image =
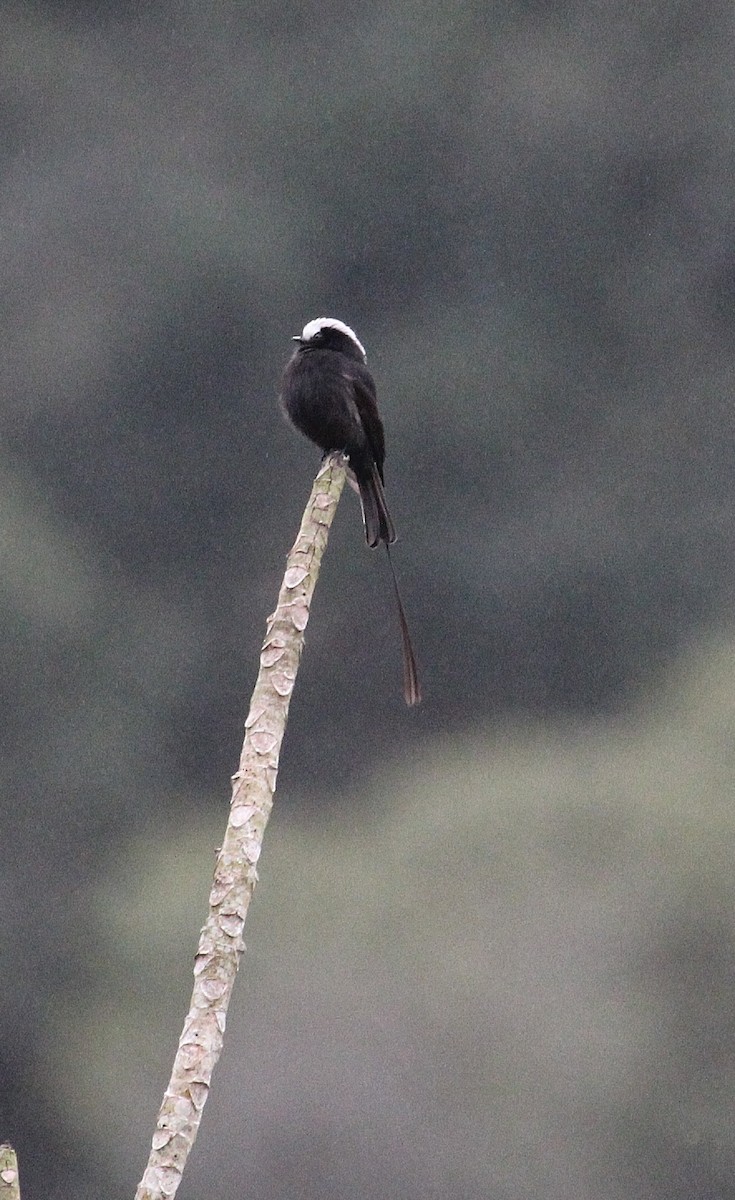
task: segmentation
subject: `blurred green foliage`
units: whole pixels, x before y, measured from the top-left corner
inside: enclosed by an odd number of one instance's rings
[[[277,812],[270,826],[223,1058],[183,1194],[197,1195],[214,1181],[245,1172],[256,1195],[277,1196],[301,1183],[305,1196],[540,1195],[548,1196],[702,1195],[732,1172],[732,974],[735,949],[732,776],[735,765],[733,643],[724,639],[694,648],[652,705],[619,722],[516,724],[434,748],[433,753],[385,770],[329,819],[304,795],[297,820]],[[105,956],[89,993],[56,998],[42,1059],[58,1080],[56,1120],[71,1139],[109,1148],[122,1180],[146,1143],[189,994],[191,956],[204,905],[220,818],[132,842],[90,903],[94,938]]]

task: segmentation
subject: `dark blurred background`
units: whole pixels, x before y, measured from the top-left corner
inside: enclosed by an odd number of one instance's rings
[[[366,552],[354,496],[343,498],[313,610],[223,1059],[180,1196],[220,1200],[331,1197],[488,1200],[715,1200],[735,1192],[735,904],[733,551],[734,547],[735,106],[733,6],[719,3],[306,3],[6,4],[0,39],[0,416],[3,792],[0,874],[0,1135],[17,1143],[26,1198],[133,1196],[190,992],[192,960],[264,628],[319,458],[280,418],[275,398],[291,335],[319,314],[345,319],[366,343],[387,429],[389,500],[401,537],[395,556],[422,666],[425,702],[415,714],[402,706],[398,634],[383,557]]]

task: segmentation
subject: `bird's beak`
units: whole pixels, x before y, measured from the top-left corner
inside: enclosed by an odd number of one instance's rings
[[[302,339],[301,335],[296,335],[292,336],[291,340],[301,343]]]

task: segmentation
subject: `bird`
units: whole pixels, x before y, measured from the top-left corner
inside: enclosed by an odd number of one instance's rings
[[[421,693],[416,660],[390,551],[396,540],[396,530],[385,499],[384,480],[385,438],[383,425],[378,409],[375,382],[368,368],[365,348],[351,328],[336,317],[320,317],[306,323],[301,333],[291,339],[298,344],[283,370],[280,395],[281,408],[290,422],[325,453],[340,452],[346,456],[360,496],[366,542],[371,549],[383,543],[387,553],[398,611],[403,653],[404,699],[410,707],[421,702]]]

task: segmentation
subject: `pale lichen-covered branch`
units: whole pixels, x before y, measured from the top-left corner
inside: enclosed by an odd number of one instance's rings
[[[175,1195],[207,1101],[213,1070],[222,1049],[227,1009],[243,949],[243,927],[257,878],[257,865],[276,786],[279,755],[302,649],[313,594],[334,513],[345,482],[345,463],[340,455],[330,455],[317,475],[296,542],[287,558],[287,565],[275,612],[268,619],[257,681],[252,696],[238,771],[233,777],[230,817],[217,858],[207,920],[203,928],[195,960],[193,992],[170,1079],[158,1117],[148,1164],[136,1194],[136,1200],[164,1200]]]
[[[12,1146],[4,1142],[0,1147],[0,1200],[20,1200],[20,1188],[18,1167],[16,1153]]]

